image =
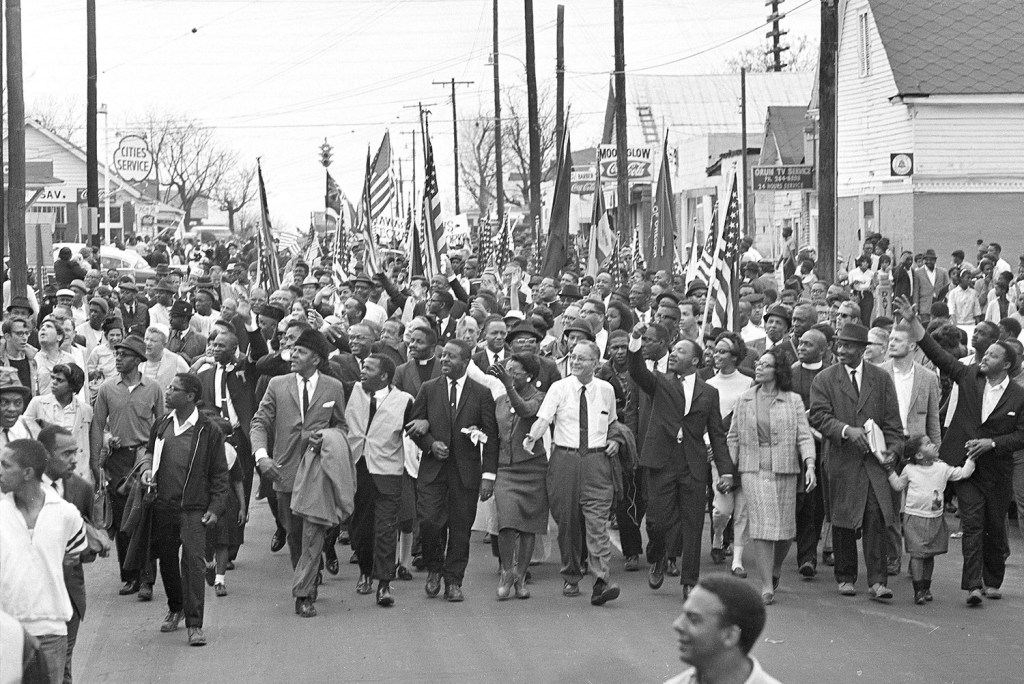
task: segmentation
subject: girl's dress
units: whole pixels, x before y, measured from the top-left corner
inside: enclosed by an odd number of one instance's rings
[[[889,480],[894,489],[906,492],[903,510],[903,531],[906,551],[913,558],[927,558],[947,553],[949,534],[944,518],[943,495],[947,482],[965,479],[974,472],[975,462],[968,459],[962,467],[953,467],[939,460],[927,465],[912,463],[904,467],[902,474],[890,473]]]

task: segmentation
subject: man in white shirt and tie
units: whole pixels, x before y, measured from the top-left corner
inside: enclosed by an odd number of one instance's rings
[[[493,365],[499,363],[505,359],[508,353],[506,348],[507,326],[504,319],[498,315],[491,315],[484,321],[483,330],[483,335],[486,347],[474,353],[473,360],[484,373]]]
[[[563,595],[571,597],[580,595],[579,583],[583,576],[580,563],[583,541],[581,529],[585,523],[590,572],[596,577],[590,602],[597,607],[617,598],[620,592],[618,585],[610,582],[609,563],[611,546],[607,526],[614,494],[613,469],[620,467],[616,459],[618,444],[608,439],[608,426],[617,419],[614,389],[609,383],[593,376],[600,361],[599,349],[593,341],[585,340],[577,343],[570,354],[570,376],[552,384],[538,412],[536,421],[522,446],[529,452],[550,426],[554,426],[554,443],[549,464],[547,485],[550,507],[559,529],[558,537],[564,583]]]

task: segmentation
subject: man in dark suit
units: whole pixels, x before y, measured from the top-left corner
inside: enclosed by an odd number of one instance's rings
[[[766,350],[776,348],[783,352],[787,361],[791,366],[797,359],[796,349],[791,339],[787,336],[792,324],[792,319],[790,311],[785,305],[777,304],[768,310],[764,318],[764,324],[766,336],[765,345]]]
[[[417,482],[417,510],[424,556],[429,574],[425,587],[428,597],[438,595],[443,571],[445,583],[445,598],[452,603],[464,600],[461,586],[468,561],[471,529],[475,517],[478,498],[486,501],[493,492],[498,452],[498,440],[494,401],[489,390],[466,376],[467,365],[471,362],[472,347],[464,341],[452,340],[446,344],[441,356],[441,377],[424,383],[414,401],[413,420],[428,421],[427,431],[415,440],[423,451]],[[479,428],[488,440],[478,447],[463,430],[471,426]],[[443,543],[447,534],[447,549]]]
[[[967,605],[976,606],[982,602],[982,596],[999,600],[1009,549],[1006,532],[1005,519],[1012,497],[1013,453],[1024,448],[1024,389],[1008,378],[1009,370],[1017,366],[1019,360],[1016,350],[1004,341],[997,341],[990,345],[979,364],[965,365],[939,346],[926,332],[909,300],[900,298],[895,305],[912,327],[912,334],[920,348],[942,373],[952,378],[959,388],[959,397],[953,418],[940,447],[940,457],[951,466],[962,466],[967,458],[976,458],[976,471],[970,478],[955,482],[961,523],[963,555],[962,589],[969,591]]]
[[[703,435],[707,432],[723,486],[731,486],[736,469],[729,455],[719,404],[719,392],[697,376],[696,372],[702,357],[702,350],[697,342],[686,339],[678,341],[672,349],[668,374],[654,373],[648,369],[640,352],[645,326],[639,322],[632,332],[628,354],[629,371],[638,388],[651,397],[650,420],[640,452],[640,465],[648,469],[648,522],[650,539],[647,551],[649,567],[649,586],[656,590],[663,584],[666,562],[666,545],[679,536],[682,540],[682,558],[679,577],[686,597],[699,579],[701,540],[704,523],[710,470]]]
[[[506,346],[506,339],[508,331],[507,325],[502,317],[498,315],[491,315],[485,321],[483,327],[483,334],[486,344],[485,348],[480,350],[473,354],[473,360],[483,372],[487,372],[492,364],[505,360],[509,353]]]
[[[397,388],[415,397],[424,383],[441,375],[440,357],[436,354],[437,344],[437,333],[431,328],[423,326],[415,329],[410,333],[408,347],[409,360],[396,368],[394,383]]]
[[[861,536],[871,599],[888,601],[893,595],[887,585],[886,529],[893,524],[896,514],[886,472],[871,448],[865,425],[870,418],[883,433],[886,451],[899,453],[903,442],[902,425],[894,382],[884,370],[862,360],[868,342],[867,329],[856,323],[846,323],[837,337],[836,353],[839,363],[820,372],[811,383],[810,425],[822,434],[824,464],[831,522],[833,526],[834,568],[839,594],[846,596],[856,595],[857,563],[856,537]]]
[[[78,445],[71,432],[65,428],[55,425],[48,425],[39,432],[38,439],[46,449],[48,456],[43,481],[43,486],[52,486],[67,501],[73,504],[85,520],[91,518],[93,505],[93,487],[74,472]],[[63,682],[70,684],[72,680],[72,658],[80,623],[84,620],[86,609],[86,596],[83,563],[95,560],[95,552],[87,551],[64,563],[63,569],[65,586],[72,604],[73,616],[67,623],[67,652],[64,669]]]
[[[455,338],[458,321],[464,313],[464,306],[462,313],[456,313],[454,309],[455,302],[451,294],[443,289],[432,292],[427,303],[427,312],[433,319],[435,330],[438,334],[438,338],[442,344]]]
[[[150,319],[147,303],[138,301],[138,286],[133,282],[122,282],[118,287],[120,294],[120,302],[119,307],[123,321],[123,326],[127,334],[135,333],[142,336],[149,325]]]
[[[194,310],[192,304],[184,300],[177,300],[172,305],[170,311],[170,332],[167,343],[166,349],[178,354],[190,365],[206,352],[207,340],[201,335],[195,331],[190,329],[190,323]]]

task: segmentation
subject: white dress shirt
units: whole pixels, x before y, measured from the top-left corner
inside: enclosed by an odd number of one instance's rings
[[[685,406],[684,415],[688,414],[691,408],[693,396],[695,388],[696,373],[690,373],[680,378],[684,389],[685,399]]]
[[[574,376],[569,376],[552,384],[538,412],[538,418],[554,426],[554,445],[574,449],[579,447],[580,390],[584,385]],[[607,444],[608,425],[616,419],[616,408],[614,391],[611,385],[605,381],[594,378],[586,386],[586,397],[588,409],[588,449],[604,448]]]
[[[228,418],[233,429],[239,427],[240,423],[238,416],[236,412],[230,395],[230,391],[224,381],[224,374],[234,370],[236,364],[218,364],[215,369],[214,389],[215,391],[215,404],[219,409],[225,402],[227,407]],[[228,391],[222,394],[222,388]]]
[[[893,377],[896,390],[901,420],[903,425],[904,435],[908,434],[908,420],[910,404],[912,400],[915,371],[915,367],[911,365],[909,372],[902,372],[894,364],[893,369]]]
[[[844,365],[844,369],[848,377],[856,386],[859,395],[863,381],[863,376],[864,362],[862,361],[855,369]],[[856,373],[856,379],[854,383],[853,373]]]
[[[465,374],[459,378],[455,379],[448,378],[445,385],[446,392],[449,398],[449,403],[450,405],[451,390],[453,383],[455,386],[455,407],[457,407],[463,391],[465,383],[466,376]]]
[[[1009,383],[1009,377],[1005,376],[1001,382],[996,384],[986,381],[983,393],[983,398],[981,412],[981,422],[984,423],[988,419],[1000,400]]]
[[[302,401],[304,383],[308,383],[308,398],[311,403],[319,378],[319,371],[315,371],[307,381],[298,373],[295,374],[299,400],[300,414],[303,421],[305,420],[305,413]]]

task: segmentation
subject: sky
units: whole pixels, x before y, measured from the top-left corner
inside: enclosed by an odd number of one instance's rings
[[[473,81],[457,89],[458,120],[492,110],[492,0],[97,0],[98,98],[110,111],[111,152],[119,134],[133,133],[144,112],[155,111],[172,120],[195,118],[217,129],[218,137],[248,162],[261,158],[272,217],[300,229],[308,226],[310,211],[323,209],[324,177],[318,151],[325,138],[334,147],[331,172],[351,200],[360,194],[368,145],[375,151],[387,129],[408,182],[412,159],[411,132],[418,130],[416,103],[427,103],[443,204],[452,208],[453,161],[450,87],[433,85],[432,81]],[[630,73],[667,74],[722,73],[727,60],[745,48],[763,44],[767,11],[762,0],[626,0],[625,5],[625,49],[627,84]],[[600,134],[614,52],[612,0],[534,0],[534,20],[539,88],[554,88],[556,5],[565,5],[566,99],[578,121],[572,135],[574,149],[595,145]],[[30,0],[22,2],[26,106],[66,103],[84,110],[86,79],[86,18],[83,0]],[[499,0],[501,86],[525,91],[524,3]],[[783,25],[794,39],[805,34],[817,43],[819,20],[815,0],[783,0]]]

